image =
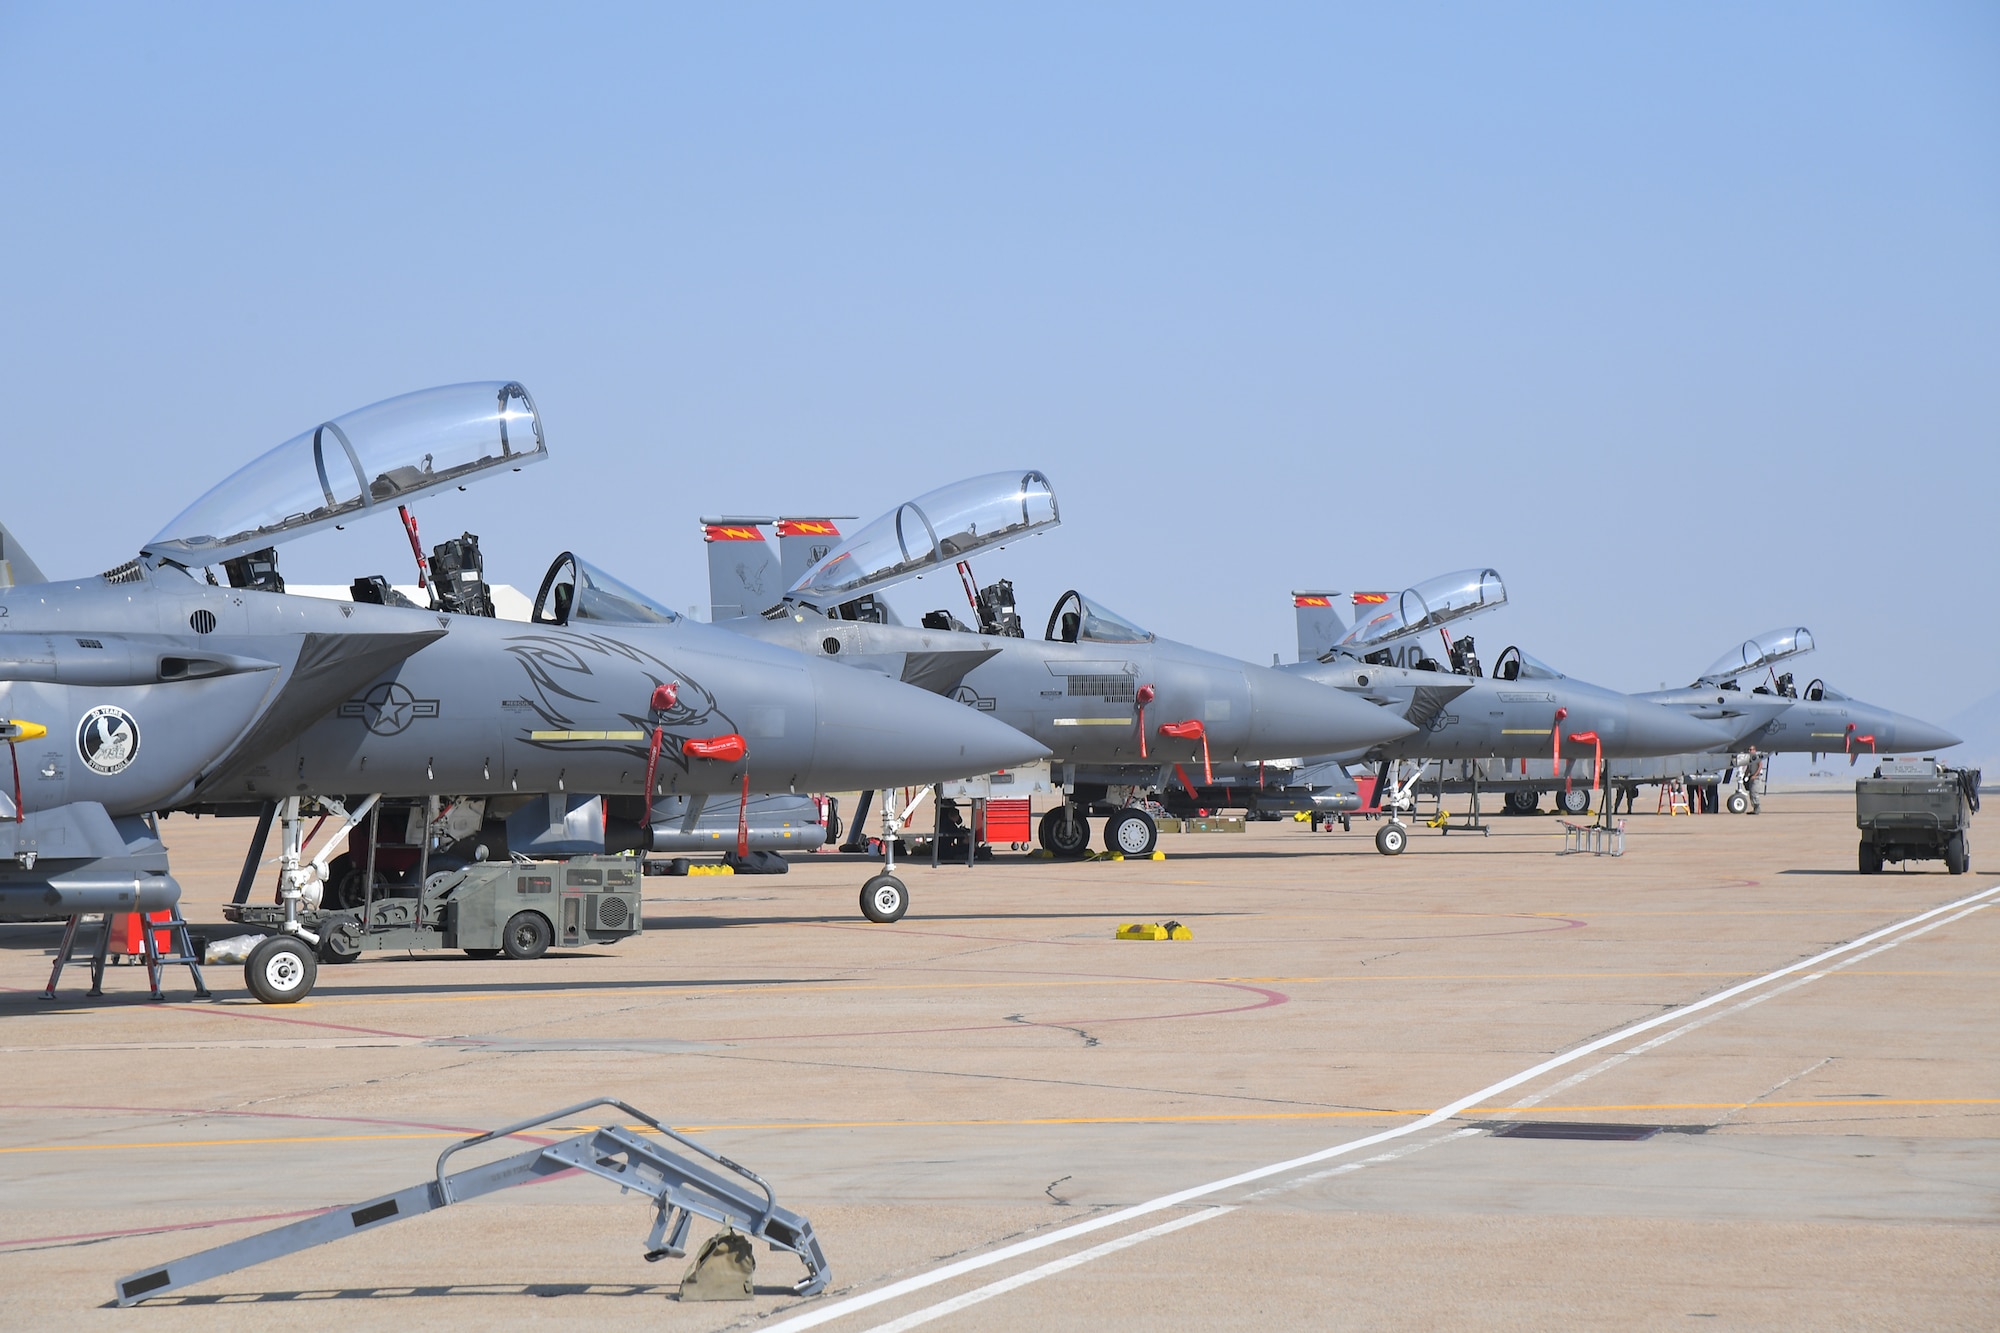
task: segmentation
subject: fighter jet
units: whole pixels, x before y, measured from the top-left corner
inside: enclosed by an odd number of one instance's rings
[[[1684,689],[1647,692],[1635,696],[1705,717],[1711,710],[1732,720],[1729,748],[1736,752],[1842,754],[1854,761],[1864,755],[1933,752],[1959,744],[1960,738],[1933,724],[1852,698],[1815,678],[1800,692],[1791,672],[1778,673],[1777,665],[1817,647],[1806,627],[1782,627],[1752,637],[1727,652]],[[1762,675],[1764,680],[1745,690],[1744,682]]]
[[[1176,768],[1206,771],[1216,764],[1332,750],[1364,750],[1411,734],[1416,728],[1380,707],[1271,670],[1161,638],[1074,589],[1057,598],[1040,639],[1029,639],[1008,580],[978,585],[969,557],[1051,529],[1061,522],[1056,496],[1043,473],[1025,470],[974,477],[904,503],[829,550],[753,613],[715,622],[744,635],[917,684],[1017,728],[1053,750],[1064,803],[1044,816],[1038,832],[1043,846],[1059,856],[1079,856],[1089,848],[1089,813],[1106,815],[1105,844],[1127,856],[1149,853],[1158,829],[1139,801],[1173,780]],[[717,617],[776,582],[758,517],[706,525]],[[879,594],[889,587],[928,575],[950,576],[955,566],[973,624],[946,608],[925,613],[920,626],[901,625]]]
[[[1406,815],[1417,784],[1434,763],[1440,781],[1448,764],[1460,764],[1480,782],[1474,763],[1496,759],[1522,763],[1539,759],[1559,769],[1580,763],[1594,787],[1605,759],[1674,753],[1722,744],[1728,733],[1693,716],[1563,675],[1513,646],[1501,653],[1487,676],[1471,635],[1453,636],[1450,626],[1505,605],[1507,589],[1497,572],[1489,568],[1444,574],[1394,594],[1356,593],[1353,623],[1341,619],[1333,593],[1294,593],[1302,659],[1280,670],[1392,708],[1420,729],[1413,735],[1360,752],[1309,755],[1281,775],[1235,770],[1214,790],[1188,790],[1186,799],[1198,804],[1259,804],[1340,814],[1343,802],[1322,794],[1344,786],[1330,771],[1358,761],[1379,765],[1374,800],[1392,813],[1375,838],[1383,854],[1398,855],[1407,844]],[[1444,661],[1433,658],[1426,644],[1432,631],[1438,634]]]
[[[355,821],[381,796],[483,801],[487,821],[546,794],[603,793],[644,821],[650,799],[766,791],[842,790],[931,782],[1046,758],[1046,748],[1003,724],[918,689],[686,619],[601,573],[546,588],[533,625],[469,614],[484,586],[475,559],[450,573],[431,608],[385,604],[383,579],[360,577],[351,603],[285,594],[275,547],[300,535],[403,510],[418,498],[546,459],[542,421],[526,389],[512,381],[447,386],[388,400],[318,425],[251,462],[174,518],[130,561],[95,578],[14,585],[0,592],[0,714],[13,766],[0,805],[0,919],[45,919],[86,912],[163,909],[179,899],[155,817],[175,810],[246,814],[274,804],[285,828],[279,888],[288,907],[317,894],[327,863],[301,860],[300,822],[313,805]],[[311,986],[314,936],[293,920],[251,957],[291,999]]]
[[[1864,756],[1883,754],[1929,754],[1959,744],[1961,739],[1936,725],[1855,699],[1814,678],[1802,691],[1796,687],[1794,671],[1778,669],[1817,648],[1806,626],[1777,628],[1748,638],[1719,657],[1686,687],[1642,693],[1637,696],[1720,724],[1731,732],[1719,764],[1715,755],[1675,755],[1644,765],[1613,765],[1610,777],[1629,791],[1639,785],[1682,779],[1707,807],[1742,814],[1760,809],[1758,783],[1769,755],[1778,753],[1842,754],[1852,766]],[[1718,787],[1730,771],[1739,775],[1739,785],[1723,804]]]

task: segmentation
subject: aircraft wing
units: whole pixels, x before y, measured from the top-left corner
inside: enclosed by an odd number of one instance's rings
[[[447,634],[443,628],[399,633],[307,633],[297,659],[274,699],[233,748],[223,754],[209,770],[197,778],[189,802],[222,797],[224,787],[244,776],[256,763],[301,734],[379,675]]]

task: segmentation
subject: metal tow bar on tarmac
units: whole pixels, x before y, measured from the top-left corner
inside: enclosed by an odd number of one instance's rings
[[[808,1273],[791,1288],[797,1296],[818,1294],[830,1280],[828,1265],[808,1219],[778,1206],[772,1189],[761,1177],[621,1101],[606,1096],[462,1140],[439,1155],[434,1178],[395,1193],[343,1207],[126,1276],[115,1283],[115,1304],[125,1307],[205,1280],[574,1168],[651,1197],[657,1215],[645,1243],[648,1262],[684,1256],[693,1215],[705,1217],[800,1258]],[[603,1126],[446,1176],[445,1163],[459,1151],[597,1108],[613,1107],[720,1167],[719,1172],[622,1127]]]

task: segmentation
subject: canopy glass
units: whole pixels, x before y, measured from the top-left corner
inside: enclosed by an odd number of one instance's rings
[[[1404,590],[1371,617],[1358,620],[1334,646],[1333,653],[1360,656],[1419,633],[1504,605],[1508,597],[1499,575],[1491,568],[1455,572],[1435,577]]]
[[[1052,611],[1045,634],[1046,639],[1055,641],[1127,644],[1150,642],[1157,636],[1072,589],[1060,598]]]
[[[1716,684],[1764,669],[1782,660],[1814,651],[1815,645],[1811,632],[1804,627],[1774,629],[1748,639],[1718,659],[1698,678],[1697,683]]]
[[[627,584],[567,551],[554,560],[538,591],[532,618],[535,623],[564,625],[584,623],[613,624],[669,624],[679,619],[678,614]]]
[[[1557,680],[1565,678],[1562,673],[1546,663],[1514,646],[1509,646],[1496,661],[1492,674],[1493,679],[1501,681],[1534,680]]]
[[[786,593],[787,599],[827,608],[965,558],[974,552],[1057,526],[1061,519],[1051,485],[1040,471],[1013,471],[985,475],[957,482],[905,503],[864,527],[804,572]]]
[[[516,382],[478,382],[438,387],[386,400],[327,421],[281,444],[237,471],[184,510],[144,547],[141,554],[192,566],[211,564],[428,495],[503,470],[514,470],[547,457],[540,418],[526,389]]]

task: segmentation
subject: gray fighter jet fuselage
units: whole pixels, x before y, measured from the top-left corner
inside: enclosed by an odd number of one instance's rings
[[[1006,583],[969,589],[975,615],[992,622],[973,630],[940,610],[918,627],[845,617],[840,607],[883,615],[871,592],[922,569],[941,569],[1009,532],[999,514],[1023,509],[1021,495],[1010,492],[1000,504],[979,489],[986,484],[1027,485],[1046,506],[1047,519],[1017,521],[1019,531],[1054,525],[1054,501],[1039,473],[976,478],[908,503],[833,550],[796,580],[784,599],[763,613],[716,622],[747,637],[926,687],[1019,730],[1051,750],[1069,795],[1055,849],[1072,855],[1088,842],[1082,810],[1103,802],[1123,813],[1135,795],[1171,782],[1174,769],[1334,750],[1362,750],[1411,734],[1412,726],[1375,705],[1282,673],[1153,635],[1073,590],[1059,599],[1041,638],[1027,638]],[[745,585],[746,541],[727,547],[731,579]],[[1123,851],[1151,850],[1151,821]],[[876,542],[890,528],[899,532],[882,556]]]
[[[150,544],[140,558],[101,577],[0,589],[0,720],[14,720],[9,756],[21,773],[0,806],[0,919],[167,907],[179,897],[148,815],[176,810],[240,808],[307,797],[452,795],[498,798],[578,791],[644,800],[649,767],[655,796],[879,787],[960,777],[1044,758],[1046,750],[1016,731],[932,694],[681,618],[618,587],[574,591],[554,623],[523,624],[437,610],[327,600],[200,581],[183,562],[190,548],[215,547],[217,560],[374,507],[341,495],[343,467],[359,478],[390,444],[418,448],[424,464],[377,476],[375,506],[461,482],[443,471],[452,437],[481,411],[513,412],[517,437],[532,406],[518,385],[475,385],[390,401],[323,425],[244,469],[267,521],[230,511],[244,490],[225,482]],[[307,500],[269,497],[302,459]],[[447,426],[410,444],[387,425],[446,421]],[[534,460],[515,449],[498,466]]]
[[[1960,738],[1934,724],[1850,697],[1815,678],[1801,691],[1795,688],[1793,672],[1778,672],[1779,665],[1815,650],[1816,644],[1806,627],[1783,627],[1750,638],[1721,658],[1686,687],[1642,693],[1638,697],[1700,717],[1714,717],[1730,730],[1729,748],[1732,752],[1838,754],[1856,760],[1865,755],[1933,753],[1960,743]],[[1761,682],[1744,688],[1749,679]]]

